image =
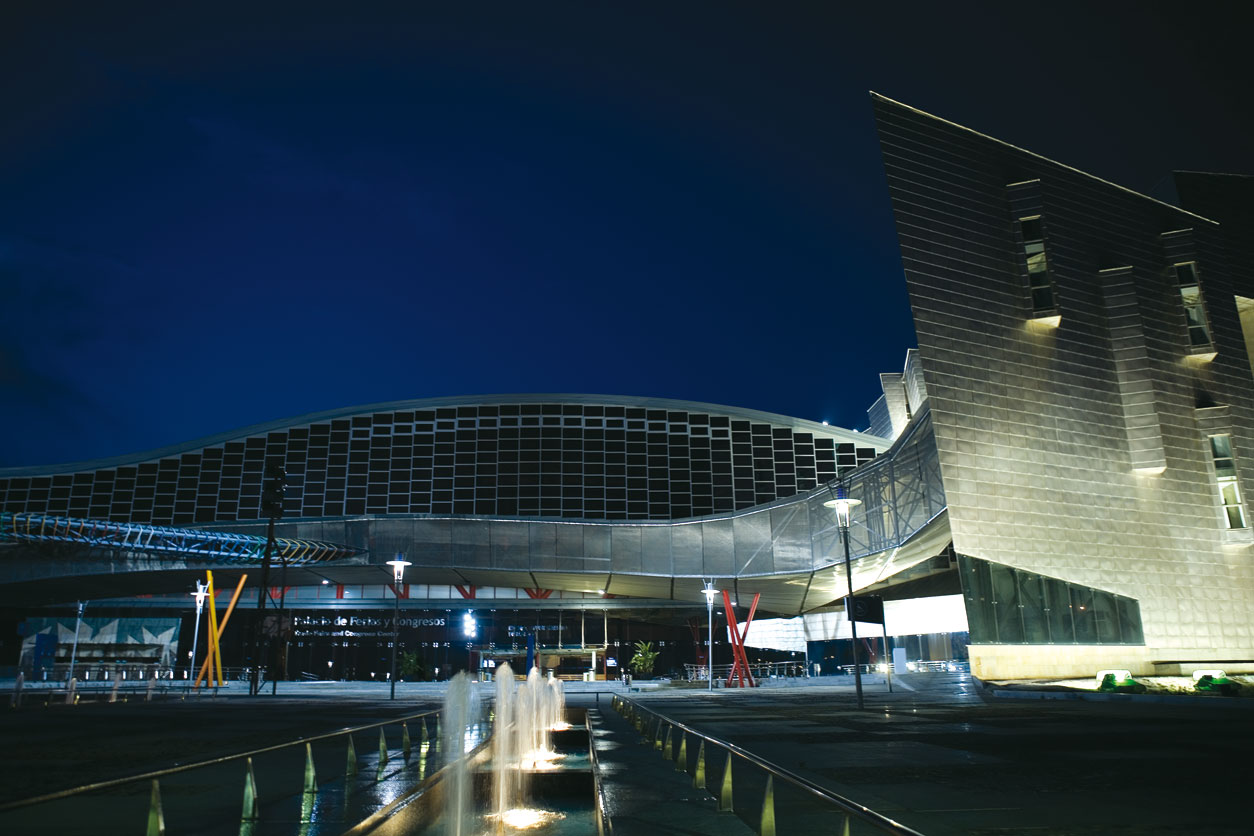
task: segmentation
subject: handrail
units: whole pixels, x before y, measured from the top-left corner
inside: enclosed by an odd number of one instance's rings
[[[440,714],[439,710],[429,710],[420,713],[398,717],[375,723],[342,729],[256,749],[187,764],[178,765],[122,778],[111,779],[29,798],[0,804],[0,812],[11,810],[70,797],[78,794],[111,788],[139,781],[159,778],[204,767],[216,765],[317,741],[360,732],[387,725],[405,722],[423,717]]]
[[[719,747],[759,767],[769,774],[781,778],[826,802],[840,808],[848,815],[853,816],[886,832],[900,836],[924,836],[920,832],[847,798],[831,791],[811,781],[734,744],[700,731],[684,723],[676,721],[630,698],[618,697],[616,708],[624,704],[630,705],[635,710],[646,712],[654,716],[657,720]]]
[[[750,667],[755,677],[762,676],[784,676],[788,678],[806,678],[806,664],[802,659],[770,662],[751,662]],[[685,677],[686,681],[705,681],[709,675],[709,671],[706,666],[692,663],[684,663]],[[726,679],[735,665],[729,664],[718,664],[713,666],[713,675],[715,680]]]

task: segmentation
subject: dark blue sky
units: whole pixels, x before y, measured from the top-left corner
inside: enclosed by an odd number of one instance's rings
[[[587,3],[444,3],[452,8],[322,14],[300,5],[281,15],[256,2],[246,12],[190,11],[181,4],[13,4],[0,17],[0,465],[44,464],[137,452],[261,421],[374,401],[476,393],[575,392],[673,397],[743,406],[861,428],[881,371],[897,371],[914,338],[867,92],[871,89],[1136,189],[1167,198],[1171,168],[1251,172],[1249,74],[1237,21],[1200,10],[1158,19],[1140,3],[1106,4],[1099,16],[1057,3],[1035,5],[1030,16],[1001,4],[887,4],[884,11],[838,9],[845,4]]]

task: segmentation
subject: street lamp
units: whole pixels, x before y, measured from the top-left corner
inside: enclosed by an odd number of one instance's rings
[[[194,637],[189,666],[188,683],[188,690],[192,689],[193,681],[196,677],[195,663],[198,646],[198,640],[199,626],[205,599],[208,593],[207,586],[197,579],[196,584],[196,591],[190,594],[195,598],[196,614],[194,625]]]
[[[858,709],[864,708],[858,644],[853,608],[853,590],[849,538],[850,514],[852,507],[860,505],[862,501],[848,497],[847,490],[843,483],[836,488],[832,499],[823,503],[824,507],[832,507],[836,509],[838,526],[841,530],[844,548],[848,594],[845,600],[846,614],[850,624],[853,647],[856,692]]]
[[[80,600],[77,604],[77,617],[73,645],[67,678],[67,684],[74,679],[74,670],[76,659],[77,646],[83,613],[85,608],[85,603]]]
[[[271,461],[266,467],[260,507],[268,518],[267,538],[263,556],[257,610],[254,623],[253,667],[251,672],[249,693],[251,697],[259,695],[262,660],[262,639],[265,604],[269,589],[269,574],[275,543],[275,521],[283,514],[283,505],[287,483],[284,467],[279,461]],[[272,687],[272,694],[277,693],[277,683]]]
[[[708,627],[707,667],[708,679],[708,690],[712,691],[713,687],[713,668],[712,651],[713,647],[712,634],[712,629],[713,607],[715,597],[718,591],[713,584],[713,580],[705,581],[703,592],[707,602]]]
[[[393,568],[394,585],[393,589],[395,602],[392,651],[391,658],[390,699],[395,699],[395,690],[397,675],[397,652],[399,621],[399,603],[401,591],[401,585],[405,568],[412,563],[404,559],[403,553],[397,553],[394,559],[385,562]]]

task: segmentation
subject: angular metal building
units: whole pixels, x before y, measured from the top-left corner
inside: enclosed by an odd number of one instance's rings
[[[1090,674],[1106,666],[1166,674],[1207,665],[1254,670],[1254,543],[1245,492],[1254,484],[1254,379],[1251,375],[1251,273],[1234,245],[1250,233],[1139,194],[878,95],[872,97],[917,335],[954,550],[958,557],[970,628],[972,671],[983,678]],[[1195,183],[1199,199],[1216,191]]]

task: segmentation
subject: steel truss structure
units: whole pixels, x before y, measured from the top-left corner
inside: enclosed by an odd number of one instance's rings
[[[85,546],[175,556],[186,559],[203,559],[232,564],[258,564],[264,556],[267,538],[258,536],[76,518],[7,512],[0,514],[0,543],[15,541],[41,543],[61,542]],[[323,563],[362,554],[363,550],[332,543],[276,538],[272,558],[286,561],[288,565]]]

